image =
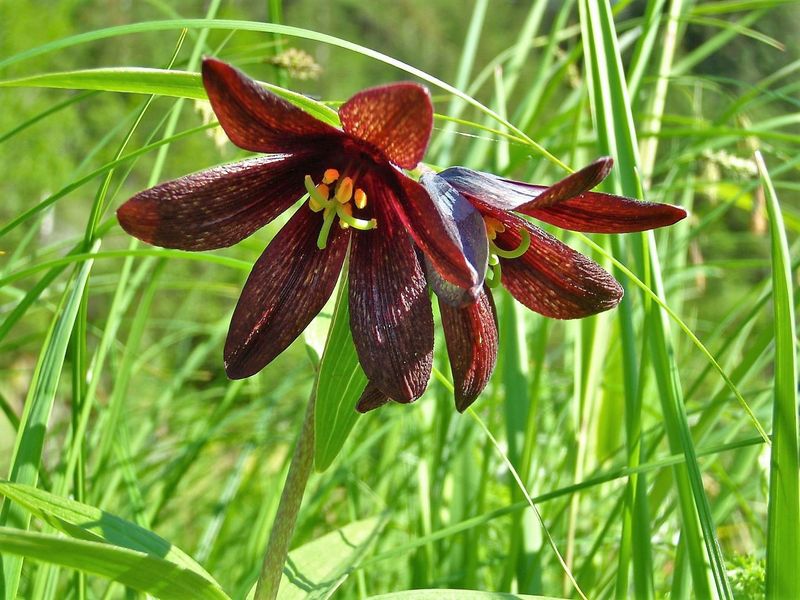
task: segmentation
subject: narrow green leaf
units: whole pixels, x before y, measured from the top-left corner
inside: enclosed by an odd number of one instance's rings
[[[374,517],[351,523],[342,528],[322,536],[290,552],[285,565],[277,598],[281,600],[323,600],[329,598],[347,578],[359,560],[375,540],[385,524],[385,520],[379,517]],[[253,598],[255,591],[255,585],[246,596],[248,600]]]
[[[671,450],[685,453],[686,463],[674,471],[682,520],[682,543],[687,544],[695,591],[698,597],[712,596],[708,583],[709,578],[713,581],[717,595],[723,598],[732,597],[709,503],[703,485],[702,476],[683,400],[682,386],[666,313],[653,303],[648,313],[646,338],[650,344],[665,426]],[[638,172],[640,167],[637,137],[620,50],[609,0],[582,0],[580,4],[584,51],[587,57],[592,106],[602,150],[616,158],[623,176],[618,180],[619,191],[628,196],[636,196],[639,192]],[[665,295],[661,267],[652,231],[644,236],[644,244],[633,247],[639,271],[652,273],[652,291],[663,300]]]
[[[42,74],[16,79],[0,81],[0,87],[38,87],[64,89],[78,89],[156,95],[203,100],[207,99],[199,73],[186,72],[162,69],[131,67],[127,68],[111,68],[91,69]],[[262,83],[266,88],[312,114],[319,119],[335,125],[339,123],[336,111],[301,94],[270,84]]]
[[[766,568],[766,598],[800,598],[800,466],[800,445],[798,441],[797,351],[795,339],[796,325],[793,301],[791,259],[780,206],[766,166],[760,153],[755,155],[766,196],[770,225],[772,272],[772,288],[775,336],[774,400],[773,411],[773,440],[770,463]]]
[[[367,383],[367,379],[359,363],[350,329],[348,298],[348,286],[344,275],[338,294],[327,343],[320,365],[317,387],[315,425],[315,469],[319,472],[326,470],[340,451],[359,416],[355,408],[357,402]]]
[[[492,592],[469,590],[445,589],[420,589],[384,594],[377,596],[371,596],[368,600],[558,600],[558,597]]]
[[[175,19],[171,20],[142,22],[100,29],[59,39],[0,60],[0,69],[24,60],[70,47],[105,39],[145,32],[166,31],[185,28],[191,30],[198,29],[235,30],[277,34],[315,41],[342,48],[376,60],[406,72],[444,90],[458,97],[519,135],[535,151],[559,166],[565,167],[562,162],[529,137],[522,131],[493,111],[462,91],[422,70],[375,50],[337,37],[307,29],[278,24],[239,20],[209,19]]]
[[[194,572],[216,584],[212,576],[187,554],[153,532],[112,514],[82,503],[55,495],[31,486],[0,480],[0,494],[21,505],[33,514],[58,530],[72,537],[85,540],[103,542],[160,557],[183,568]]]
[[[67,347],[93,261],[88,259],[81,267],[71,284],[66,289],[42,349],[35,369],[18,431],[9,477],[11,481],[23,484],[36,485],[47,428],[61,375]],[[3,570],[3,591],[7,600],[16,598],[23,561],[19,556],[5,557],[0,556]],[[6,499],[0,512],[0,526],[8,523],[11,513],[17,511]],[[30,521],[30,514],[17,514],[22,525],[26,530]],[[93,253],[99,246],[99,240],[92,248]]]
[[[229,600],[229,596],[219,587],[195,572],[153,555],[104,543],[72,539],[0,527],[0,550],[5,554],[11,554],[108,578],[129,587],[165,600],[185,600],[189,598],[200,600]]]

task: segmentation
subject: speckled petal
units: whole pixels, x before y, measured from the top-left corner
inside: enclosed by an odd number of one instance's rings
[[[439,304],[445,338],[454,381],[456,409],[462,412],[467,409],[477,398],[486,386],[496,365],[498,348],[498,333],[494,303],[490,292],[484,288],[473,304],[460,308],[456,308],[440,301]]]
[[[365,413],[376,409],[388,403],[390,400],[378,387],[368,382],[368,383],[359,400],[356,406],[356,410],[361,413]]]
[[[349,273],[349,299],[351,328],[360,363],[369,380],[387,396],[398,402],[405,403],[415,401],[425,391],[432,367],[433,329],[432,313],[424,276],[411,241],[401,228],[381,227],[386,221],[385,216],[378,212],[378,229],[353,234]]]
[[[341,131],[317,119],[266,89],[240,71],[225,63],[212,58],[205,58],[202,67],[203,83],[214,111],[223,129],[234,144],[246,150],[268,153],[287,153],[321,146],[326,138],[335,140],[344,136]]]
[[[509,249],[519,247],[521,240],[520,229],[525,228],[531,237],[530,248],[521,257],[513,259],[500,258],[502,282],[508,291],[520,302],[529,308],[545,316],[560,319],[571,319],[589,316],[616,307],[623,295],[623,289],[613,277],[593,261],[572,249],[540,229],[512,215],[497,215],[506,225],[506,231],[498,235],[495,241],[500,248]]]
[[[319,175],[318,157],[301,155],[292,157],[280,156],[262,157],[237,163],[220,166],[164,183],[139,193],[122,205],[117,212],[118,220],[125,231],[143,241],[158,246],[188,250],[209,250],[233,245],[262,227],[288,208],[305,193],[303,178],[305,174]]]
[[[344,131],[356,138],[367,142],[381,151],[390,161],[403,168],[412,169],[422,160],[431,134],[433,121],[433,108],[427,88],[414,83],[396,83],[363,90],[352,97],[340,108],[339,113]]]
[[[347,251],[349,231],[333,227],[325,250],[318,250],[316,243],[322,220],[320,213],[313,213],[305,203],[273,239],[254,266],[233,314],[224,350],[224,361],[228,376],[233,379],[249,377],[262,369],[287,347],[299,335],[322,308],[334,289]]]

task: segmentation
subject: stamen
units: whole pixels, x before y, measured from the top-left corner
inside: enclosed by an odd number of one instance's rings
[[[325,209],[323,216],[323,223],[317,241],[317,247],[321,250],[325,249],[327,245],[327,241],[331,227],[337,213],[336,209],[330,206]]]
[[[487,235],[490,240],[494,240],[498,233],[503,233],[506,229],[505,225],[500,221],[490,216],[484,216],[484,220],[487,231]]]
[[[352,216],[352,206],[348,203],[337,207],[337,214],[341,215],[343,213],[349,216]],[[349,228],[349,224],[344,220],[340,216],[339,225],[341,229],[345,229]]]
[[[337,169],[329,168],[324,172],[322,182],[326,184],[331,184],[339,178],[339,173]]]
[[[494,242],[490,241],[490,252],[500,257],[508,259],[513,259],[518,258],[525,254],[529,248],[531,242],[530,235],[527,230],[521,228],[520,232],[521,240],[519,245],[515,249],[509,250],[505,250],[497,246]]]
[[[322,197],[327,199],[329,196],[329,189],[327,185],[323,184],[318,184],[316,187],[317,194],[310,196],[309,201],[309,205],[312,211],[317,212],[322,211],[325,207],[325,205],[320,204],[317,198],[321,196]]]
[[[356,189],[354,198],[354,184],[352,178],[348,177],[339,178],[339,172],[335,169],[327,169],[323,176],[323,182],[315,185],[309,174],[304,177],[304,184],[309,197],[309,206],[313,212],[323,212],[323,223],[317,239],[317,247],[325,250],[332,225],[338,215],[339,225],[342,229],[352,228],[364,231],[377,228],[377,219],[366,220],[353,217],[353,207],[349,200],[353,199],[358,208],[362,209],[366,206],[367,200],[366,193],[360,188]],[[333,198],[330,197],[331,191],[329,185],[338,180]]]
[[[344,177],[337,186],[335,194],[335,199],[341,204],[346,204],[352,198],[353,192],[353,180],[349,177]]]
[[[349,204],[345,205],[336,205],[336,212],[339,217],[341,222],[355,229],[365,231],[377,228],[377,223],[376,219],[365,220],[356,218],[352,216],[352,207]]]
[[[304,179],[305,187],[309,195],[309,206],[314,212],[318,212],[331,206],[332,203],[328,200],[329,189],[324,184],[320,184],[320,186],[315,186],[310,176],[306,175]]]
[[[360,188],[356,188],[354,195],[354,201],[356,206],[360,209],[366,208],[367,200],[367,196],[365,192]]]

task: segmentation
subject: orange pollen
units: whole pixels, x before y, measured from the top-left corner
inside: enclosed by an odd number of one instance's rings
[[[322,183],[315,184],[309,174],[305,176],[304,183],[308,196],[309,208],[316,213],[322,213],[323,223],[317,241],[317,248],[322,249],[326,248],[330,230],[334,221],[338,216],[340,228],[345,229],[351,228],[362,232],[377,228],[377,222],[375,218],[368,219],[358,218],[353,215],[353,205],[360,209],[366,208],[367,200],[367,194],[360,188],[354,188],[354,182],[352,178],[347,176],[339,178],[339,172],[335,169],[328,169],[324,172]],[[335,190],[331,198],[331,185],[336,182]]]
[[[367,200],[367,196],[365,192],[361,188],[357,188],[354,193],[354,201],[357,208],[362,209],[366,208]]]
[[[341,204],[345,204],[349,202],[353,195],[353,180],[349,177],[344,177],[338,184],[336,189],[335,196],[336,200]]]
[[[315,186],[316,190],[323,199],[328,199],[330,191],[327,185],[320,183]],[[309,204],[311,209],[315,212],[321,212],[325,207],[313,196],[309,198]]]
[[[336,181],[339,177],[339,171],[333,168],[329,168],[324,172],[322,182],[325,184],[330,184]]]
[[[487,232],[487,235],[490,240],[494,240],[498,233],[503,233],[506,229],[505,225],[498,220],[490,216],[484,216],[484,220]]]

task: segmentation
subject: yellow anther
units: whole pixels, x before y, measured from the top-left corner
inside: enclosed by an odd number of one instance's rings
[[[322,211],[326,207],[319,201],[322,197],[327,200],[329,196],[329,189],[327,185],[323,184],[319,184],[314,188],[319,195],[313,195],[309,196],[309,205],[313,212],[318,212]]]
[[[335,194],[336,200],[341,204],[346,204],[352,198],[353,192],[353,180],[349,177],[344,177],[337,186]]]
[[[357,188],[354,193],[354,201],[356,206],[360,209],[365,208],[367,203],[367,196],[365,192],[361,188]]]
[[[490,240],[494,240],[498,233],[503,233],[506,229],[504,224],[498,220],[490,216],[484,216],[485,226],[486,224],[487,235]]]
[[[323,210],[325,208],[313,197],[309,197],[309,206],[313,212],[319,212]]]
[[[352,217],[352,205],[348,203],[340,206],[337,212],[340,218],[339,221],[339,225],[341,229],[345,229],[349,228],[349,224],[342,218],[342,212],[349,217]]]
[[[339,174],[338,170],[332,168],[328,168],[324,173],[322,180],[324,184],[330,184],[334,182],[339,178]]]

